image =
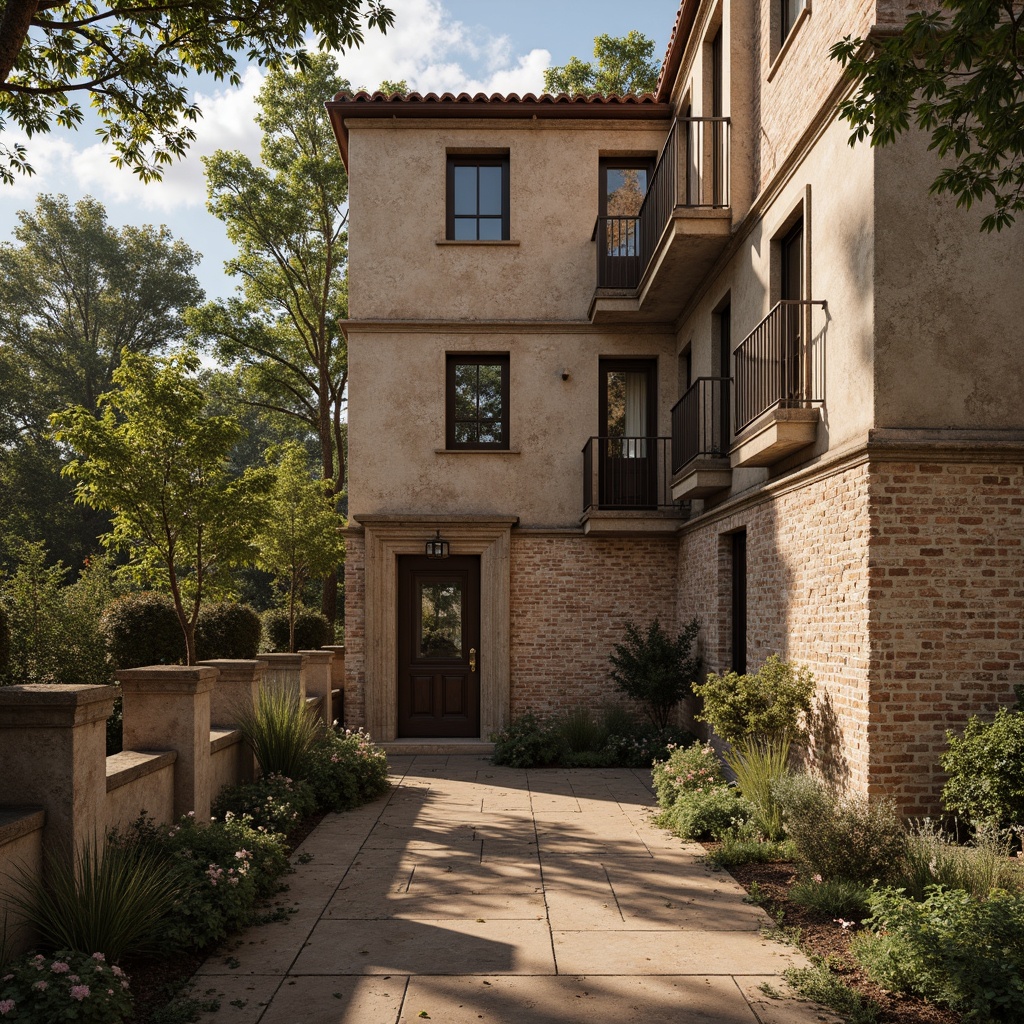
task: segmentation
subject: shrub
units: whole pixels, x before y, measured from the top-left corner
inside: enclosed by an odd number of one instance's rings
[[[333,643],[333,629],[330,622],[320,612],[304,607],[296,609],[295,622],[295,632],[296,650],[314,650]],[[262,619],[263,635],[263,645],[266,650],[273,652],[289,652],[289,624],[287,609],[272,609],[263,613]]]
[[[790,889],[789,896],[794,903],[832,919],[838,917],[860,920],[867,911],[869,888],[860,883],[839,878],[824,879],[819,875],[808,877],[803,877],[796,881]]]
[[[672,712],[681,700],[690,694],[693,680],[698,677],[701,667],[701,658],[692,650],[700,625],[697,619],[690,621],[674,638],[664,631],[659,620],[655,618],[643,632],[631,622],[626,622],[624,643],[614,645],[614,653],[609,657],[613,668],[612,679],[624,694],[642,705],[658,730],[666,730]]]
[[[273,773],[255,781],[224,788],[213,803],[213,817],[224,821],[228,815],[246,818],[254,829],[286,834],[298,824],[313,814],[317,806],[317,799],[312,787],[308,782]]]
[[[277,688],[260,687],[252,708],[243,707],[238,710],[239,726],[245,739],[251,747],[263,776],[280,775],[292,778],[300,777],[306,756],[317,734],[317,723],[312,713],[295,692]]]
[[[717,754],[710,745],[697,742],[686,748],[681,747],[672,749],[667,760],[653,763],[652,777],[659,804],[664,809],[670,809],[683,792],[698,792],[725,785],[725,780]]]
[[[607,741],[608,735],[602,721],[595,717],[589,707],[581,706],[561,714],[553,721],[552,726],[559,734],[567,750],[573,754],[594,753],[601,751]]]
[[[258,653],[262,632],[262,625],[259,614],[247,605],[230,602],[223,602],[202,606],[197,622],[195,635],[198,660],[225,659],[254,659]]]
[[[8,624],[8,616],[2,605],[0,605],[0,678],[2,678],[6,672],[9,664],[10,650],[10,636]]]
[[[183,886],[171,917],[162,929],[162,941],[169,950],[202,948],[253,922],[257,900],[274,894],[278,889],[280,877],[288,868],[283,835],[255,830],[245,819],[232,817],[223,822],[198,825],[192,815],[187,815],[171,828],[155,825],[151,819],[141,818],[115,837],[116,842],[155,851]]]
[[[913,992],[951,1006],[970,1020],[1015,1022],[1024,1018],[1024,897],[995,889],[983,900],[963,891],[930,886],[922,903],[910,899],[900,889],[880,888],[869,895],[871,932],[857,937],[852,949],[873,980],[887,988]]]
[[[77,583],[66,584],[69,571],[61,562],[48,567],[46,547],[41,543],[22,543],[19,548],[20,563],[10,576],[0,575],[0,605],[4,610],[7,629],[7,649],[6,668],[0,669],[0,684],[70,683],[105,684],[110,682],[111,668],[99,630],[103,585],[109,578],[103,561],[95,572],[86,567]]]
[[[43,876],[26,874],[17,877],[17,888],[9,897],[35,929],[44,950],[68,949],[99,952],[116,962],[126,954],[151,952],[156,948],[163,922],[183,893],[180,881],[167,874],[163,860],[141,846],[108,842],[102,852],[96,843],[85,843],[72,858],[48,855]]]
[[[736,823],[719,836],[722,846],[707,855],[707,862],[714,867],[727,867],[749,863],[764,863],[787,862],[794,860],[796,855],[794,846],[789,840],[777,841],[765,840],[755,824],[751,821]]]
[[[994,888],[1017,892],[1024,892],[1024,863],[1009,857],[1011,842],[1007,834],[985,826],[979,827],[970,846],[960,845],[930,821],[926,820],[912,824],[909,832],[907,858],[899,881],[914,899],[923,899],[927,887],[937,885],[963,890],[981,898]]]
[[[540,722],[533,714],[524,714],[513,719],[506,728],[492,735],[491,739],[495,746],[492,760],[494,764],[518,768],[527,768],[551,765],[558,761],[563,752],[563,739],[546,723]]]
[[[347,731],[342,735],[332,732],[320,738],[312,745],[304,767],[304,774],[314,793],[318,806],[326,810],[340,811],[353,807],[382,795],[389,788],[387,759],[384,751],[372,742],[369,735],[360,729],[356,732]]]
[[[969,718],[963,737],[947,732],[948,751],[941,758],[942,767],[951,776],[943,788],[942,798],[946,807],[965,816],[973,823],[985,823],[1002,827],[1024,823],[1024,714],[1019,705],[1015,710],[1000,709],[992,722],[985,722],[976,716]],[[1018,686],[1018,699],[1022,691]]]
[[[717,735],[733,745],[751,739],[795,738],[801,735],[801,715],[809,710],[814,690],[814,678],[806,668],[796,669],[773,653],[756,673],[741,675],[731,672],[721,676],[710,672],[705,682],[694,684],[693,691],[703,701],[703,708],[697,719],[711,725]]]
[[[782,809],[775,794],[777,783],[787,775],[790,746],[788,735],[767,738],[751,737],[738,742],[725,755],[726,762],[735,775],[740,794],[751,803],[755,822],[764,836],[770,840],[780,840],[784,834]]]
[[[869,885],[875,880],[887,881],[896,876],[903,865],[907,849],[907,832],[890,802],[869,803],[860,797],[837,798],[821,782],[806,775],[785,777],[776,787],[776,794],[783,810],[786,829],[807,869],[827,880],[844,879]]]
[[[874,1024],[878,1019],[878,1007],[872,1000],[863,997],[838,977],[823,963],[815,963],[811,968],[787,968],[783,974],[786,981],[798,996],[829,1008],[837,1013],[849,1024]]]
[[[684,840],[718,839],[737,823],[747,820],[750,815],[749,805],[738,797],[735,790],[726,786],[718,786],[707,789],[681,792],[673,805],[659,816],[659,823]]]
[[[109,654],[117,668],[124,669],[157,664],[181,664],[185,657],[185,640],[172,601],[166,596],[150,592],[127,594],[115,601],[103,612],[100,627]]]
[[[63,949],[48,957],[41,954],[26,957],[11,966],[0,982],[0,1013],[5,1023],[46,1024],[65,1022],[72,1024],[119,1024],[131,1013],[132,1003],[128,977],[118,966],[110,964],[101,951],[90,954]]]

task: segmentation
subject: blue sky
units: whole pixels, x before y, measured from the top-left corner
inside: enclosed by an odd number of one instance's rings
[[[541,92],[544,67],[565,63],[571,55],[590,58],[595,34],[622,35],[635,28],[655,40],[658,59],[664,54],[679,0],[645,0],[631,4],[594,0],[388,0],[396,15],[396,25],[385,37],[371,31],[363,47],[340,58],[341,72],[356,86],[375,87],[380,81],[406,79],[415,91]],[[88,128],[76,132],[57,131],[25,141],[38,174],[9,186],[0,185],[0,239],[10,239],[18,210],[31,208],[38,192],[65,193],[73,200],[92,194],[106,205],[111,223],[166,223],[173,233],[204,254],[199,276],[210,298],[231,293],[234,283],[222,273],[222,262],[233,254],[222,225],[205,211],[205,184],[199,157],[220,148],[238,149],[258,158],[259,134],[252,120],[253,102],[262,80],[257,68],[249,68],[239,89],[197,86],[196,93],[204,112],[189,158],[169,169],[162,183],[143,185],[130,172],[118,170],[109,161],[109,154]]]

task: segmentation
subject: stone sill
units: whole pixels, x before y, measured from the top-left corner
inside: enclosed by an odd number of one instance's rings
[[[435,241],[435,245],[440,246],[483,246],[506,247],[519,247],[522,243],[518,240],[466,240],[444,239]]]
[[[44,809],[26,808],[0,808],[0,847],[43,828],[45,821],[45,813]]]
[[[434,453],[440,455],[497,455],[501,456],[518,455],[522,454],[521,449],[509,449],[487,448],[474,449],[466,448],[451,449],[444,448],[440,449],[435,449]]]
[[[237,729],[216,729],[211,729],[211,738],[210,749],[211,755],[226,748],[237,744],[243,741],[243,736],[241,731]]]

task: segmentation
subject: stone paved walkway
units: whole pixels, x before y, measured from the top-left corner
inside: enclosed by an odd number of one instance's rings
[[[463,756],[392,758],[393,788],[388,796],[354,812],[328,816],[299,849],[313,858],[297,867],[284,902],[296,910],[286,921],[253,928],[203,965],[195,979],[194,995],[218,994],[222,1009],[204,1019],[227,1024],[401,1024],[428,1019],[441,1024],[562,1024],[581,1021],[650,1024],[803,1024],[830,1019],[805,1002],[768,999],[758,988],[764,981],[782,989],[778,976],[787,966],[807,963],[794,948],[763,938],[759,930],[770,922],[762,910],[742,902],[743,892],[725,872],[710,872],[700,861],[701,850],[651,825],[649,773],[624,770],[522,771],[493,767],[485,757]]]

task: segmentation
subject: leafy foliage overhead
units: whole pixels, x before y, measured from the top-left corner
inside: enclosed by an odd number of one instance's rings
[[[0,6],[0,133],[10,124],[30,136],[48,131],[55,125],[76,129],[85,120],[81,101],[87,97],[102,121],[101,138],[113,146],[116,165],[131,167],[143,180],[159,179],[163,166],[182,156],[195,137],[193,126],[202,112],[188,93],[188,74],[208,74],[237,86],[240,82],[239,63],[251,62],[277,69],[289,62],[300,70],[309,63],[303,48],[312,35],[322,49],[342,51],[362,44],[365,26],[386,31],[395,17],[381,0],[152,0],[148,3],[41,0],[8,0]],[[24,144],[0,142],[0,180],[12,181],[16,172],[32,173]]]
[[[1024,209],[1024,4],[1019,0],[943,0],[938,10],[912,14],[897,36],[867,40],[847,36],[829,51],[859,81],[855,94],[840,105],[840,114],[853,128],[851,144],[868,138],[873,146],[888,146],[913,125],[930,134],[929,146],[946,163],[931,185],[931,193],[950,193],[960,207],[969,208],[978,200],[992,203],[980,225],[984,231],[1000,230],[1013,224],[1017,213]]]
[[[544,90],[549,93],[622,95],[651,93],[656,90],[661,64],[653,58],[655,42],[634,29],[622,38],[603,34],[594,38],[594,62],[586,62],[573,55],[565,65],[552,67],[544,70]]]

